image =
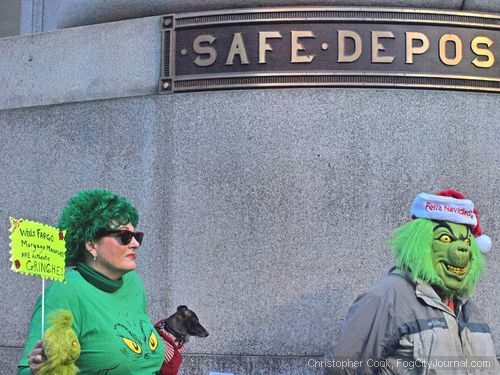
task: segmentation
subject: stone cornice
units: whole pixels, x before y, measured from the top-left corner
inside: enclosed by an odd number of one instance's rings
[[[362,0],[315,0],[311,1],[299,0],[290,1],[276,0],[214,0],[210,1],[190,0],[150,0],[146,2],[139,0],[96,0],[92,1],[70,0],[64,0],[59,7],[57,14],[57,29],[109,22],[174,13],[195,12],[213,10],[250,8],[255,7],[298,6],[355,6],[396,7],[433,9],[456,10],[480,12],[500,12],[500,1],[494,0]]]

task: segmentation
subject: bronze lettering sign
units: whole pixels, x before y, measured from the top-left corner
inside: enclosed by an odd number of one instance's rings
[[[221,89],[276,87],[396,87],[450,89],[500,92],[500,15],[490,14],[411,9],[326,7],[303,7],[299,8],[268,8],[169,15],[162,17],[163,40],[160,93]]]

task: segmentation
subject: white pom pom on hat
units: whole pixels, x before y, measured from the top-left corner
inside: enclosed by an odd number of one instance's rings
[[[490,237],[486,235],[483,234],[475,238],[476,242],[479,248],[482,253],[488,253],[491,249],[492,245],[492,241]]]
[[[448,221],[458,223],[469,225],[475,238],[477,245],[482,253],[486,253],[490,251],[492,246],[492,242],[490,237],[482,233],[482,229],[480,223],[477,210],[474,206],[473,202],[465,198],[463,194],[455,190],[447,189],[440,192],[434,195],[425,193],[420,193],[414,200],[410,211],[413,218],[423,218]]]

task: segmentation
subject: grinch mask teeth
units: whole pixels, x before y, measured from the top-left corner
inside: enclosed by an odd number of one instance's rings
[[[449,265],[446,265],[448,270],[460,276],[461,276],[465,275],[466,271],[466,269],[465,268],[455,267],[448,264]]]

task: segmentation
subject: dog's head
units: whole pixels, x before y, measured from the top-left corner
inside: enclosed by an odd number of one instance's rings
[[[190,336],[203,337],[207,337],[209,334],[207,330],[201,325],[196,314],[185,305],[181,305],[177,307],[177,311],[166,319],[162,320],[155,324],[155,328],[165,330],[175,336],[177,342],[183,343],[188,342]]]
[[[177,310],[174,315],[179,319],[175,319],[182,325],[183,330],[190,336],[203,337],[207,337],[209,334],[207,330],[201,325],[197,316],[194,311],[190,310],[186,305],[181,305],[177,307]]]

